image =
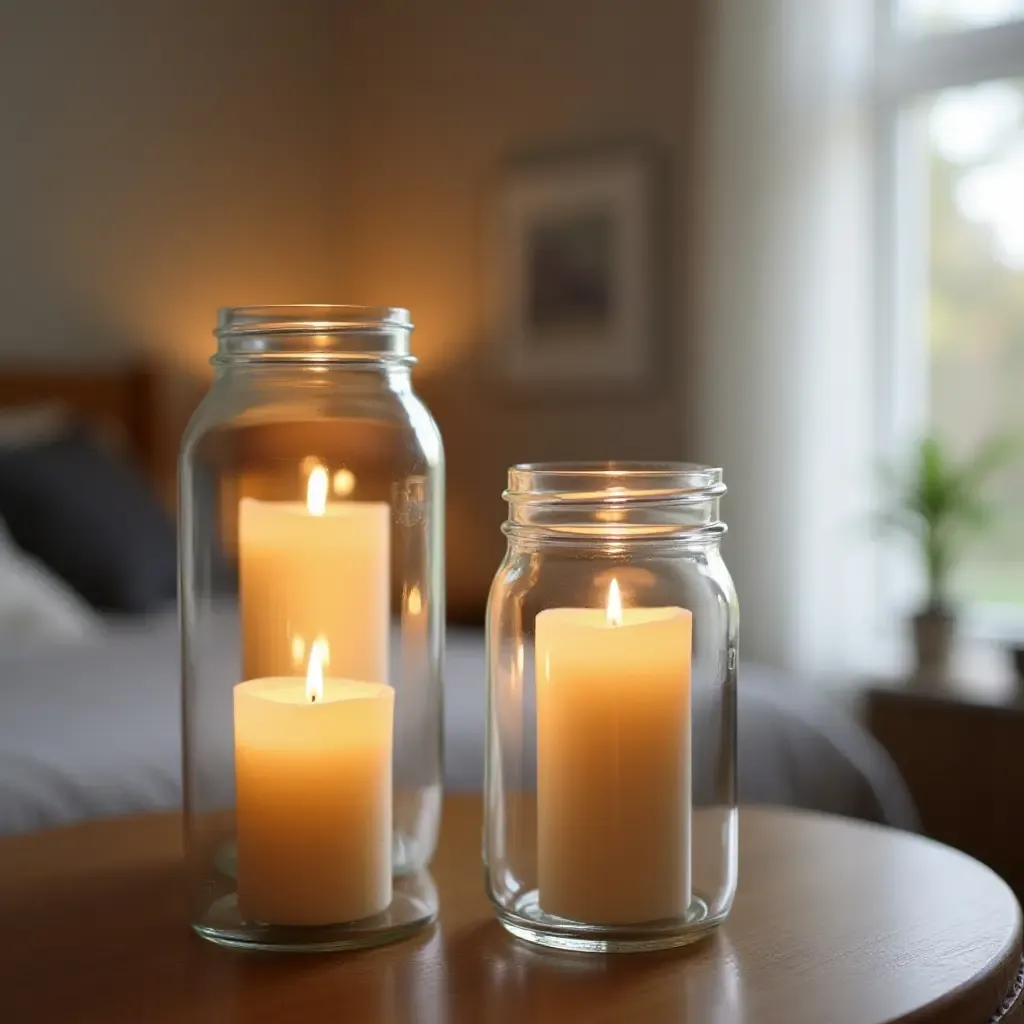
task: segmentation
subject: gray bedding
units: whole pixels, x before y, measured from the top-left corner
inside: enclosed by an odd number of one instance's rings
[[[179,653],[176,617],[167,614],[146,620],[108,625],[101,638],[60,647],[9,649],[0,654],[0,835],[93,818],[176,808],[180,800],[180,746]],[[786,679],[756,666],[742,665],[739,687],[740,800],[819,809],[908,828],[915,825],[915,814],[901,778],[882,751],[852,719],[830,705],[794,688]],[[483,635],[472,630],[449,630],[445,688],[446,785],[453,790],[478,789],[482,782],[485,702]],[[694,729],[700,728],[700,707],[695,698]],[[695,765],[695,786],[701,787],[701,765]]]

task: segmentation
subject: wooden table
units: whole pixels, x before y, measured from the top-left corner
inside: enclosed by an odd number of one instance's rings
[[[1021,956],[1021,915],[1016,900],[1001,879],[963,854],[909,834],[810,813],[756,809],[742,811],[740,890],[732,917],[720,931],[702,944],[667,953],[592,957],[541,951],[512,941],[494,920],[483,892],[479,857],[481,822],[478,798],[452,797],[446,801],[442,842],[433,869],[441,894],[442,920],[432,931],[403,944],[350,955],[278,956],[223,950],[190,935],[181,906],[178,820],[164,816],[95,824],[0,840],[0,1022],[72,1022],[183,1024],[438,1022],[701,1022],[785,1022],[789,1024],[864,1024],[902,1020],[984,1024],[1008,997],[1013,1006],[1000,1020],[1024,1019],[1015,991]]]

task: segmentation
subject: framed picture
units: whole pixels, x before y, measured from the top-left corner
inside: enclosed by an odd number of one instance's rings
[[[628,388],[647,383],[654,374],[654,335],[657,323],[653,218],[653,176],[650,155],[636,148],[590,155],[522,163],[504,178],[499,201],[495,284],[499,314],[497,363],[500,376],[510,383],[563,389]]]

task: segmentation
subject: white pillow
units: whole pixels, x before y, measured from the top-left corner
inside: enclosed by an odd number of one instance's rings
[[[4,523],[0,519],[0,642],[6,646],[28,642],[58,643],[86,639],[97,634],[101,627],[101,619],[88,603],[51,571],[17,547],[8,534]]]
[[[29,447],[42,444],[59,436],[67,430],[71,419],[67,409],[61,402],[50,402],[35,405],[0,408],[0,448],[7,449]]]

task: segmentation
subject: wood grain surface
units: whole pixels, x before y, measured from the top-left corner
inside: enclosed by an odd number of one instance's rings
[[[235,1024],[282,1022],[569,1022],[783,1022],[790,1024],[873,1024],[884,1021],[987,1022],[1011,990],[1021,957],[1021,914],[1012,892],[995,874],[964,855],[920,837],[822,815],[763,809],[741,811],[740,890],[732,917],[716,935],[695,947],[667,953],[595,957],[537,951],[508,937],[494,919],[481,887],[479,798],[449,797],[434,873],[441,893],[441,923],[413,941],[357,954],[290,956],[230,952],[192,936],[182,911],[179,821],[167,816],[95,824],[0,840],[0,1022],[33,1022],[229,1022]],[[1003,1019],[1017,1020],[1014,1005]]]

